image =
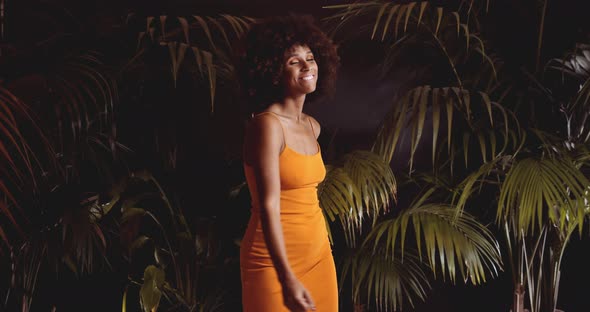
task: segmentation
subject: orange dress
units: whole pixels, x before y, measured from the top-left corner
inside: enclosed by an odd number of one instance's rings
[[[319,146],[317,154],[309,155],[297,153],[286,144],[279,157],[279,166],[281,187],[280,200],[280,216],[288,261],[295,275],[311,294],[316,306],[316,312],[338,312],[338,296],[336,272],[324,216],[320,207],[317,192],[317,186],[325,177],[326,173]],[[240,258],[243,312],[285,312],[289,311],[283,302],[282,289],[265,242],[260,221],[260,212],[253,170],[250,166],[244,164],[245,173],[252,199],[251,217],[240,247]]]

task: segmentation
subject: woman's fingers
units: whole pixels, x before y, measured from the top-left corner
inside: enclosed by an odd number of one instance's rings
[[[303,295],[306,305],[306,309],[311,309],[309,310],[315,311],[316,309],[314,301],[309,292],[308,292],[306,288],[303,293]]]
[[[290,311],[297,312],[306,312],[310,309],[308,309],[304,298],[299,298],[293,301],[291,306],[288,306]]]
[[[294,299],[289,307],[291,311],[300,312],[315,311],[316,309],[315,304],[309,293],[305,290],[302,294],[301,297],[294,298]]]
[[[293,297],[287,306],[291,312],[306,312],[310,309],[307,306],[306,300],[303,296],[301,297]]]

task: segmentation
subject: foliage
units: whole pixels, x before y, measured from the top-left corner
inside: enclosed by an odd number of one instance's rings
[[[478,202],[491,201],[496,207],[495,230],[505,229],[506,242],[504,258],[511,264],[515,290],[523,286],[527,289],[530,311],[552,311],[556,307],[562,254],[575,228],[581,233],[588,215],[587,196],[588,180],[586,166],[587,157],[588,71],[589,64],[586,43],[576,45],[576,50],[561,57],[544,59],[543,46],[547,0],[531,4],[538,18],[537,34],[529,41],[535,42],[530,63],[507,62],[493,41],[485,37],[491,33],[492,21],[502,12],[487,1],[470,0],[445,3],[427,2],[368,1],[326,7],[337,12],[325,18],[334,35],[340,35],[344,40],[365,37],[381,42],[386,56],[382,63],[382,78],[390,75],[412,57],[423,56],[427,75],[408,90],[401,90],[389,114],[383,121],[372,149],[388,163],[403,144],[399,138],[409,137],[408,166],[410,180],[419,181],[428,195],[437,195],[427,206],[452,208],[453,224],[461,224],[460,219],[472,213],[484,216],[486,211]],[[404,223],[405,209],[393,221],[377,222],[378,233],[366,237],[387,237],[387,243],[394,243],[400,234],[402,245],[407,228]],[[434,241],[443,247],[454,242],[444,235],[430,234],[429,264],[433,270]],[[414,161],[418,150],[424,150],[425,145],[431,150],[433,164],[416,168]],[[399,299],[381,294],[374,296],[380,308],[401,306]],[[459,255],[471,249],[464,246],[439,253],[441,257],[455,253]],[[366,277],[353,278],[354,289],[361,289]],[[500,263],[496,257],[487,268],[494,272]],[[455,264],[441,259],[451,272],[455,271]],[[416,286],[412,291],[421,298],[425,291]],[[391,292],[398,293],[407,287],[399,286]],[[415,226],[416,236],[419,243],[419,227]]]
[[[242,125],[236,115],[237,92],[231,60],[231,45],[244,34],[253,18],[226,14],[128,12],[83,20],[69,13],[68,5],[44,1],[31,8],[24,0],[8,8],[24,17],[6,24],[9,36],[2,35],[0,74],[0,191],[2,271],[11,279],[0,281],[7,292],[3,308],[27,311],[35,304],[58,308],[55,297],[44,302],[43,293],[52,294],[50,284],[115,271],[125,280],[114,291],[121,309],[218,311],[231,308],[237,261],[237,245],[247,214],[248,195],[240,169],[238,135]],[[548,1],[533,1],[532,11],[538,13],[538,33],[534,34],[530,62],[520,63],[508,59],[490,38],[489,16],[499,9],[490,1],[460,0],[447,2],[365,1],[327,7],[335,13],[327,17],[324,26],[335,39],[371,38],[385,50],[379,78],[387,78],[412,60],[422,61],[424,69],[408,90],[399,90],[369,149],[334,156],[318,192],[339,265],[341,289],[350,288],[352,302],[381,310],[397,309],[427,298],[432,278],[481,284],[503,271],[503,262],[509,262],[516,289],[526,286],[532,311],[544,311],[556,308],[561,259],[570,236],[583,230],[588,214],[588,114],[590,55],[587,42],[581,42],[564,55],[547,57],[543,43]],[[394,155],[408,155],[407,174],[391,170]],[[478,202],[492,203],[496,214],[492,220],[485,219],[486,209]],[[428,165],[415,160],[427,148]],[[496,240],[498,233],[506,237],[505,245]],[[27,29],[35,30],[34,34],[16,35]],[[197,181],[205,179],[205,187],[197,188]]]
[[[220,216],[236,204],[229,190],[242,181],[233,168],[235,156],[222,145],[203,153],[198,147],[228,134],[216,131],[223,125],[217,120],[232,106],[232,72],[229,45],[247,29],[250,18],[224,14],[217,16],[195,15],[172,18],[135,13],[119,18],[115,16],[97,16],[101,23],[95,24],[92,16],[83,22],[69,13],[68,3],[44,3],[28,8],[21,2],[9,8],[31,23],[25,28],[16,27],[22,20],[13,20],[5,28],[15,35],[20,28],[36,31],[19,43],[3,42],[0,84],[0,151],[2,179],[0,183],[2,218],[0,229],[3,273],[11,278],[0,281],[7,297],[3,301],[4,309],[29,311],[33,305],[61,309],[60,296],[49,284],[73,285],[93,276],[122,274],[131,278],[114,297],[98,303],[127,302],[122,306],[167,309],[219,311],[222,303],[233,308],[221,283],[214,287],[215,274],[231,274],[236,267],[234,231],[226,236],[218,234],[229,222]],[[214,169],[228,177],[222,182],[212,181],[196,194],[194,181],[200,172],[206,176]],[[46,19],[55,21],[61,26],[44,32],[43,23]],[[212,200],[224,208],[216,210],[197,207]],[[204,170],[194,166],[194,161],[212,164]],[[193,62],[186,58],[188,50],[193,54]],[[117,292],[117,287],[109,287],[109,292]],[[120,285],[115,277],[110,283]],[[37,42],[37,36],[47,36]]]

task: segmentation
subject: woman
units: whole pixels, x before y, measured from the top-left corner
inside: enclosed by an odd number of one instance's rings
[[[251,218],[241,244],[241,267],[243,312],[310,311],[333,312],[338,310],[337,284],[336,273],[324,217],[319,205],[316,186],[325,178],[325,169],[317,139],[321,129],[319,122],[303,112],[304,104],[332,91],[339,61],[335,45],[314,23],[310,16],[289,15],[267,19],[252,25],[247,37],[241,61],[242,85],[246,94],[251,118],[247,124],[243,152],[245,173],[252,200]]]

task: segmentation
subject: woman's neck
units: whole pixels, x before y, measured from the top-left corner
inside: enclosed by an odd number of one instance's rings
[[[298,122],[302,120],[303,114],[303,108],[305,100],[305,95],[296,98],[290,97],[284,98],[282,102],[277,103],[276,106],[272,111],[276,114],[286,118],[294,120]]]

